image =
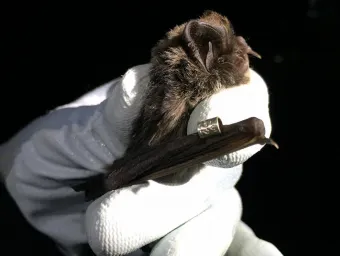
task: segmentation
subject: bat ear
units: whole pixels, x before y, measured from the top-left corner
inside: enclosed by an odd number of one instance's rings
[[[224,50],[227,44],[227,34],[226,30],[222,25],[218,25],[214,26],[202,21],[196,20],[192,20],[186,24],[184,29],[183,38],[188,48],[191,57],[199,61],[202,66],[208,71],[210,71],[214,63]]]

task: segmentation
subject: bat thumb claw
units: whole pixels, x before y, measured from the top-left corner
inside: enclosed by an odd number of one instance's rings
[[[273,146],[277,149],[279,149],[279,146],[273,139],[269,138],[263,138],[262,140],[262,144],[268,144]]]

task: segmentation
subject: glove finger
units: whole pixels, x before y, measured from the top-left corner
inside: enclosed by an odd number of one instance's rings
[[[258,238],[255,234],[252,229],[243,222],[240,222],[237,226],[234,238],[232,242],[228,251],[228,256],[284,256],[273,244]]]
[[[142,105],[144,96],[149,84],[149,74],[150,64],[146,64],[132,67],[125,73],[120,82],[111,91],[104,110],[105,119],[109,126],[114,130],[117,137],[126,143],[128,143],[133,122],[138,115]]]
[[[183,184],[174,186],[171,184],[163,184],[153,181],[136,185],[107,193],[93,202],[88,208],[86,214],[86,229],[90,245],[94,252],[101,255],[111,255],[129,253],[162,237],[171,231],[208,208],[211,204],[212,200],[226,190],[233,186],[242,172],[242,165],[234,168],[226,169],[222,171],[218,168],[206,167],[201,170],[196,170],[196,174],[188,174],[193,176]],[[184,181],[186,178],[184,174]]]
[[[193,255],[197,256],[202,255],[224,255],[228,248],[233,238],[235,228],[240,219],[242,206],[240,197],[236,189],[231,189],[222,194],[221,198],[208,209],[196,217],[187,222],[161,239],[154,247],[151,253],[151,256],[174,255]]]

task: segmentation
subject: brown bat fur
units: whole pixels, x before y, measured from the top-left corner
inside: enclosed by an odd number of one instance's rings
[[[230,23],[227,18],[213,11],[206,11],[200,18],[189,21],[172,29],[152,50],[151,60],[150,81],[143,106],[138,117],[134,122],[131,137],[131,141],[126,153],[140,149],[145,146],[154,145],[177,136],[186,135],[186,129],[189,117],[194,107],[201,101],[221,89],[239,85],[248,81],[249,60],[247,55],[254,53],[242,37],[236,36]]]

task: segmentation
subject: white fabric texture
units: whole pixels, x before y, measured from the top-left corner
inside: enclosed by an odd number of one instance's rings
[[[153,247],[152,255],[224,255],[227,251],[232,241],[236,227],[236,226],[240,219],[242,208],[241,199],[235,188],[224,190],[208,209],[199,215],[165,236],[165,237]]]
[[[135,251],[136,255],[143,255],[137,249],[146,244],[164,237],[155,247],[151,255],[190,255],[197,250],[180,238],[169,244],[165,235],[172,231],[185,232],[200,241],[205,237],[196,231],[209,228],[203,221],[215,221],[210,238],[219,240],[212,244],[206,243],[201,245],[201,252],[214,252],[221,256],[231,243],[231,248],[237,248],[237,241],[231,240],[234,228],[240,225],[241,205],[238,195],[233,189],[242,172],[242,163],[263,147],[254,146],[247,152],[226,156],[214,162],[207,163],[202,168],[187,170],[189,177],[177,177],[188,181],[178,185],[151,181],[105,194],[91,204],[84,203],[84,193],[73,191],[70,185],[79,180],[93,176],[103,171],[102,167],[123,155],[129,140],[129,133],[132,121],[138,113],[148,81],[149,64],[133,67],[121,78],[116,79],[100,87],[72,103],[65,105],[34,121],[3,145],[0,150],[0,170],[5,175],[6,187],[28,221],[37,229],[50,237],[64,249],[66,255],[80,255],[80,246],[88,242],[97,255],[121,255]],[[268,106],[268,95],[265,82],[252,70],[252,83],[243,86],[246,90],[232,88],[223,96],[215,96],[200,105],[193,113],[188,130],[188,134],[196,121],[211,115],[221,116],[223,123],[238,121],[251,116],[257,116],[265,121],[268,135],[271,130]],[[223,245],[221,234],[222,226],[228,237]],[[243,108],[236,112],[234,105],[243,102]],[[220,113],[215,107],[223,102],[223,109]],[[229,216],[225,210],[231,206],[233,210]],[[234,93],[228,101],[220,99]],[[219,204],[228,198],[228,204]],[[225,211],[225,221],[221,218]],[[251,241],[258,238],[254,234]],[[263,253],[250,255],[268,255]]]

